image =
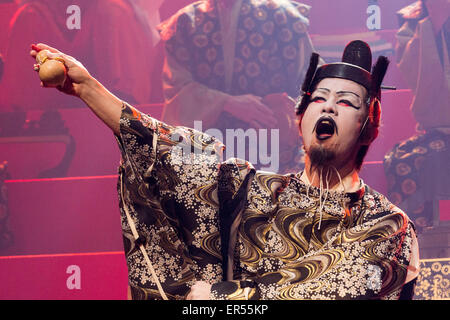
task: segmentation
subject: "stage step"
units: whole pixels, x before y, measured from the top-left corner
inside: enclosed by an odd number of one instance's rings
[[[124,252],[107,252],[64,254],[17,256],[0,256],[0,300],[127,300],[127,288],[128,284],[126,262]]]
[[[5,185],[7,189],[9,214],[9,228],[13,238],[12,245],[0,251],[0,255],[25,255],[86,252],[122,251],[123,247],[118,199],[116,188],[117,175],[104,176],[17,180],[6,180]]]

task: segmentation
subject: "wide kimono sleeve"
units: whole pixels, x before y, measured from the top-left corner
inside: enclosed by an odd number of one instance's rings
[[[172,127],[143,114],[124,102],[120,122],[120,135],[116,136],[121,152],[118,188],[124,242],[132,299],[158,299],[166,297],[170,299],[183,299],[192,284],[196,281],[201,280],[213,282],[221,279],[222,274],[217,216],[218,209],[217,192],[217,177],[223,145],[212,137],[185,127]]]

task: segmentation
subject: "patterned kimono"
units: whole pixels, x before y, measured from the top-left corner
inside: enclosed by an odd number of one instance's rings
[[[226,130],[240,128],[245,130],[252,128],[250,124],[223,110],[224,105],[229,97],[251,94],[264,99],[263,103],[273,110],[278,123],[274,128],[279,130],[281,138],[290,135],[292,139],[280,138],[280,149],[282,154],[279,173],[292,168],[294,163],[298,164],[302,154],[295,120],[293,103],[285,107],[279,101],[271,102],[270,95],[285,93],[294,99],[299,95],[299,91],[308,63],[310,55],[313,50],[311,41],[307,32],[309,6],[284,0],[236,0],[232,8],[225,10],[219,7],[216,0],[206,0],[196,2],[184,8],[160,26],[162,39],[165,43],[166,55],[166,63],[164,67],[164,77],[165,109],[162,121],[173,124],[194,127],[194,121],[202,121],[203,131],[210,128],[219,129],[225,137]],[[243,106],[242,113],[248,112]]]
[[[161,299],[160,295],[138,245],[142,243],[168,299],[183,299],[195,281],[202,280],[213,283],[211,299],[397,299],[404,285],[411,255],[413,226],[406,215],[384,197],[362,183],[359,191],[353,193],[325,192],[303,183],[296,174],[281,175],[254,170],[249,163],[237,159],[221,160],[223,145],[212,137],[185,127],[172,127],[141,113],[124,103],[120,124],[120,134],[117,138],[122,152],[119,186],[124,241],[132,296],[136,299]],[[133,237],[126,213],[130,216],[140,238]]]
[[[185,8],[167,22],[162,25],[162,37],[166,42],[166,50],[171,55],[181,64],[191,72],[196,81],[211,88],[235,95],[249,93],[259,96],[277,92],[286,92],[293,96],[298,95],[302,57],[307,60],[310,56],[305,56],[298,44],[308,39],[307,28],[309,21],[305,16],[309,10],[308,6],[299,4],[298,8],[288,1],[265,0],[261,1],[247,0],[240,0],[241,4],[238,11],[232,19],[236,20],[236,27],[234,43],[225,42],[223,30],[230,26],[223,26],[220,17],[220,11],[215,1],[199,1]],[[234,54],[231,82],[226,78],[225,61],[225,53]],[[235,48],[234,52],[229,52],[228,47]]]

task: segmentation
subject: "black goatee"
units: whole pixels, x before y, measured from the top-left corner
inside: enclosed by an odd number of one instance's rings
[[[321,168],[326,167],[332,165],[336,158],[336,155],[334,151],[327,148],[325,148],[321,145],[317,145],[319,146],[312,146],[309,151],[309,156],[311,163],[311,168],[315,167],[316,168]]]

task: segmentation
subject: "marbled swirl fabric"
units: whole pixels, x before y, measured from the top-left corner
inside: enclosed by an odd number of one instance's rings
[[[242,284],[252,289],[248,294],[249,299],[368,299],[397,298],[405,281],[410,254],[412,225],[405,214],[389,202],[385,197],[364,185],[355,193],[341,193],[331,192],[320,200],[320,190],[306,185],[295,175],[280,176],[257,171],[248,194],[247,205],[242,214],[235,254],[235,279],[247,279],[247,281],[230,281],[213,285],[213,297],[220,299],[243,298]]]
[[[211,298],[218,299],[360,299],[398,298],[406,277],[410,256],[413,226],[405,214],[384,197],[361,182],[361,189],[354,193],[323,192],[300,181],[297,174],[284,175],[255,171],[249,163],[235,158],[222,163],[220,156],[224,146],[214,138],[188,128],[168,126],[124,104],[121,119],[121,135],[117,137],[122,154],[119,184],[119,193],[125,250],[129,272],[129,282],[134,299],[159,299],[160,295],[133,237],[125,213],[125,207],[131,216],[164,290],[170,299],[183,299],[196,279],[214,283]]]

